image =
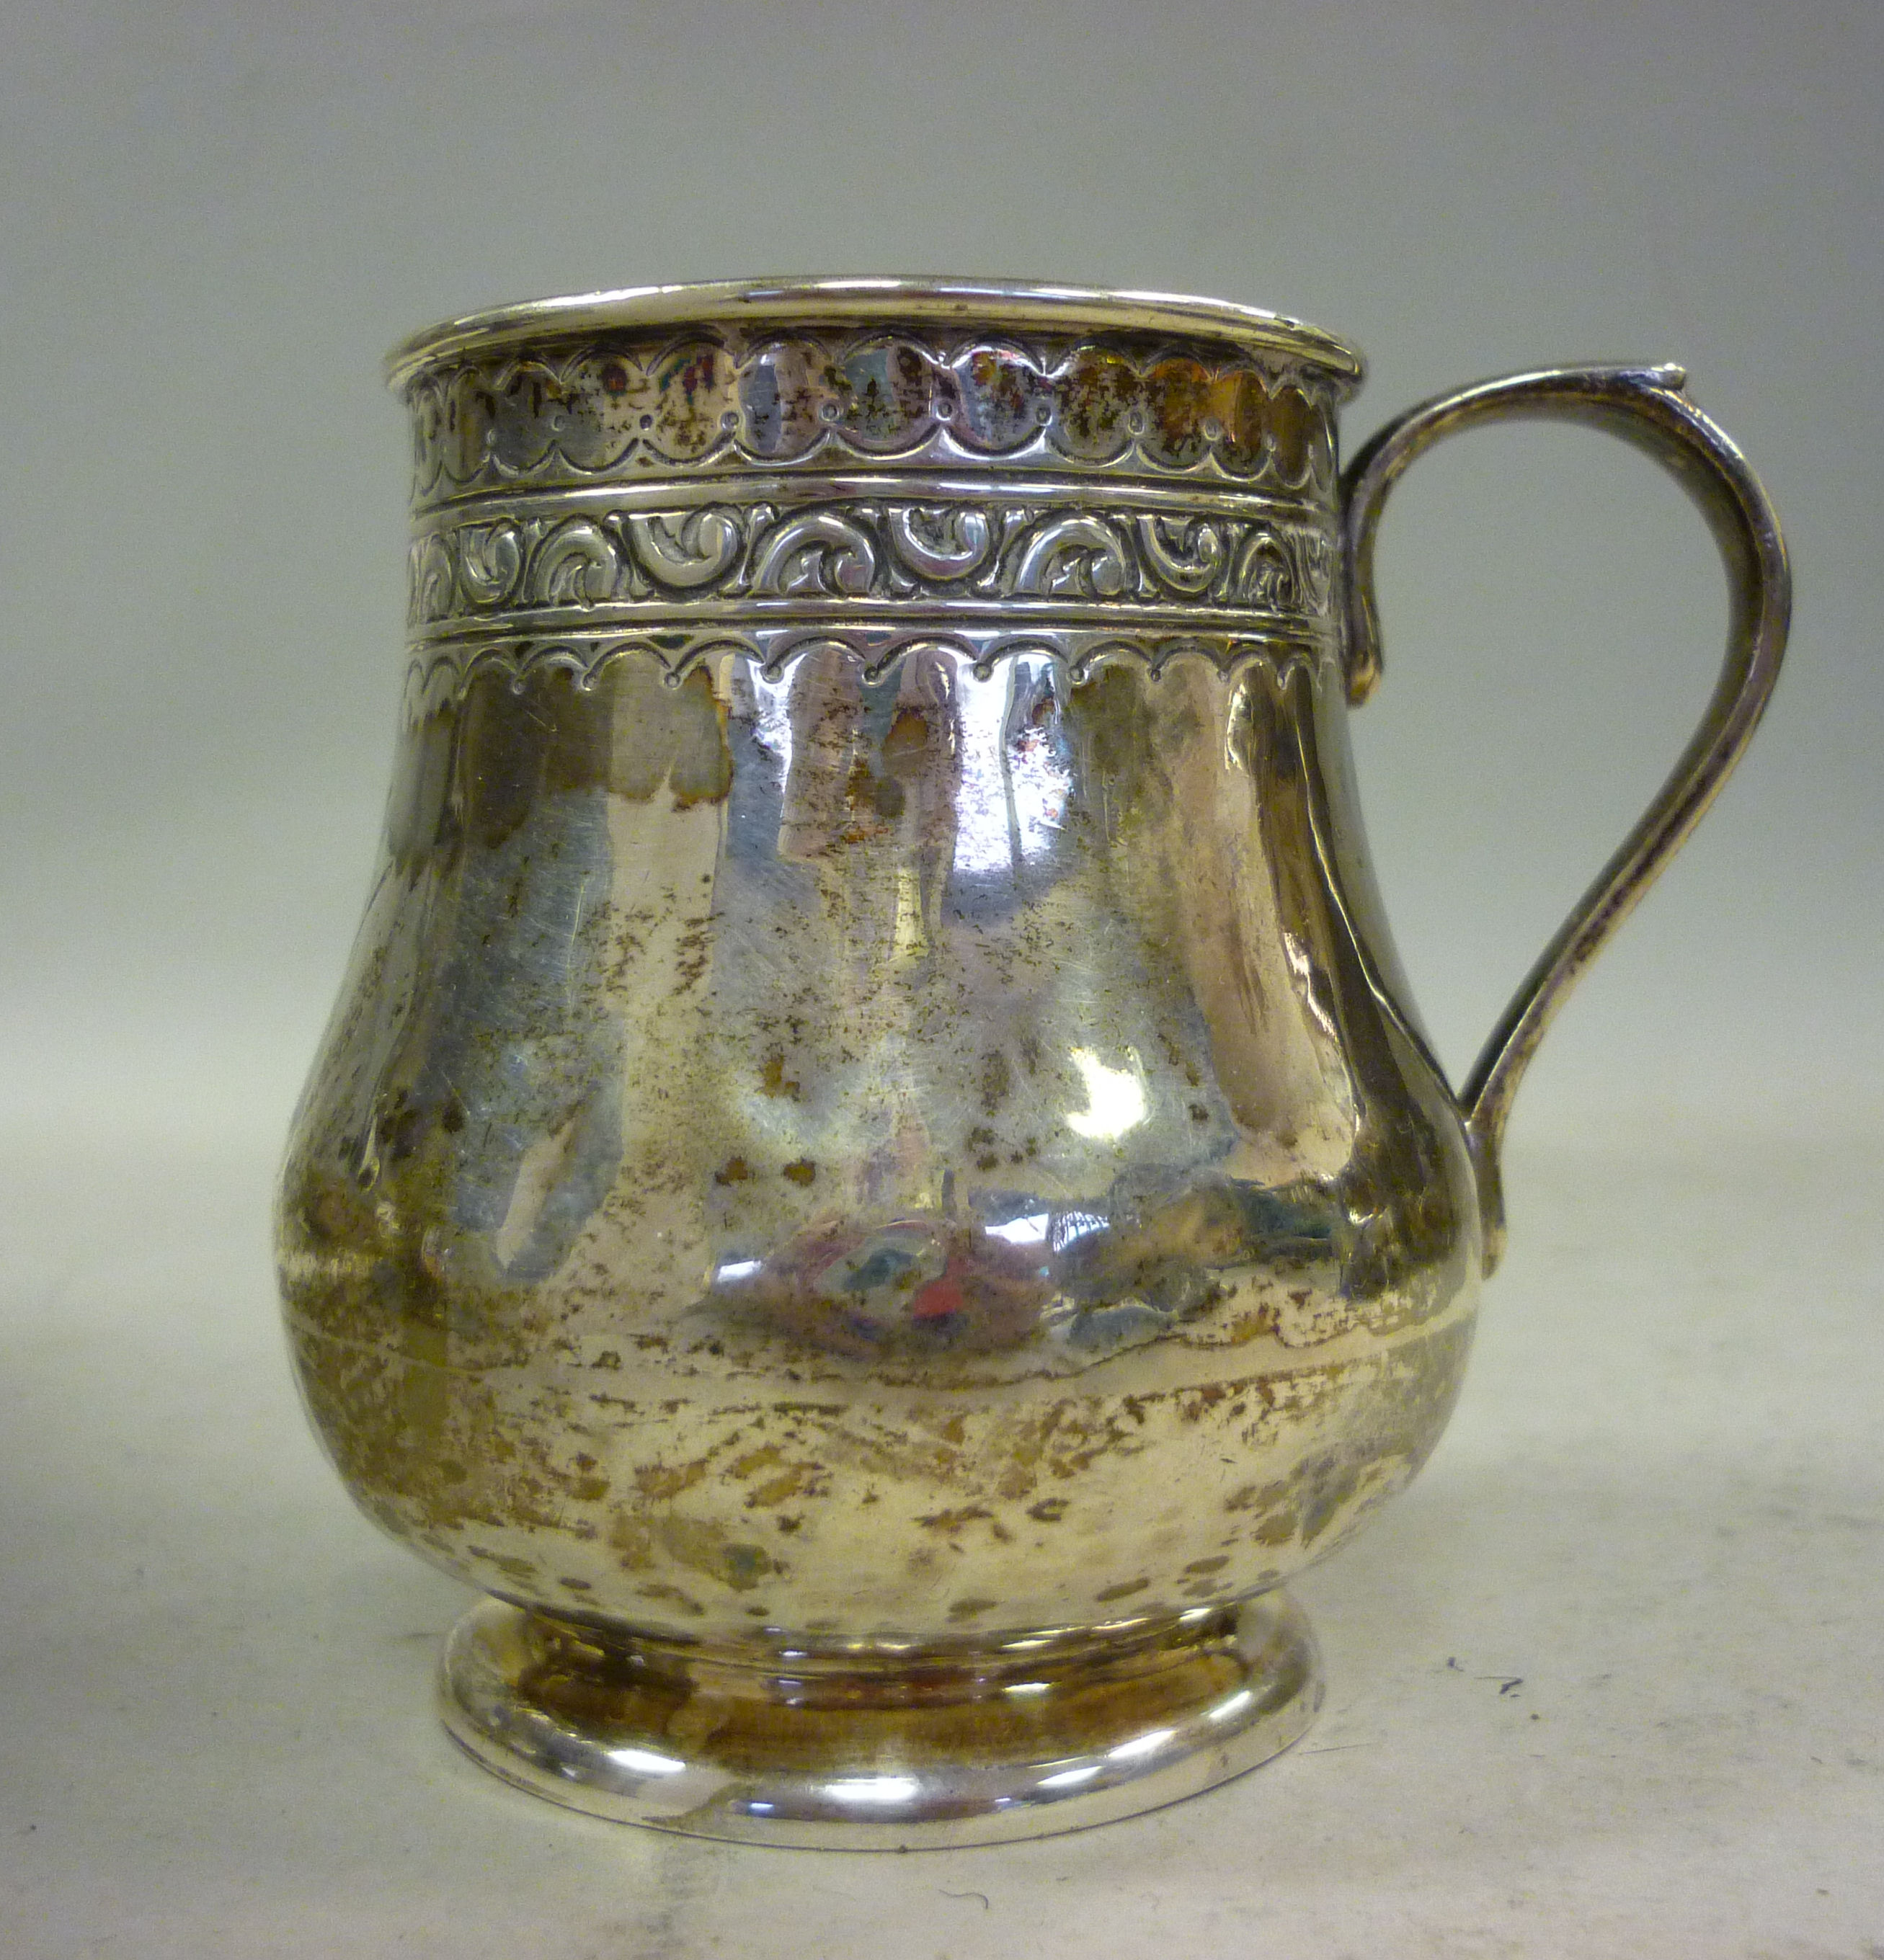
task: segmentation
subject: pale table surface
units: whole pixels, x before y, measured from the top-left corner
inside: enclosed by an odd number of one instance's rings
[[[1415,1488],[1299,1589],[1320,1629],[1332,1688],[1321,1721],[1297,1750],[1236,1783],[1150,1816],[1031,1844],[901,1856],[734,1849],[601,1824],[511,1791],[455,1755],[429,1711],[434,1652],[465,1597],[353,1514],[303,1426],[274,1322],[266,1252],[267,1146],[17,1143],[0,1157],[0,1952],[37,1956],[405,1955],[544,1960],[886,1960],[1290,1955],[1290,1960],[1676,1955],[1695,1960],[1880,1960],[1884,1955],[1884,1184],[1876,1131],[1805,1145],[1729,1135],[1518,1144],[1510,1167],[1513,1232],[1454,1426]]]

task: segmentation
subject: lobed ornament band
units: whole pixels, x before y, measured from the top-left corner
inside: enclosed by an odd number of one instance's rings
[[[721,327],[663,339],[623,333],[452,360],[421,371],[406,387],[415,441],[415,502],[420,509],[482,489],[570,487],[657,473],[691,476],[759,467],[827,471],[862,460],[949,466],[997,460],[1010,467],[1093,469],[1266,488],[1287,496],[1325,496],[1333,473],[1331,414],[1337,383],[1311,364],[1148,341],[1136,336],[919,336],[907,330],[747,336]]]
[[[877,667],[910,640],[960,641],[980,664],[1019,644],[1089,661],[1099,641],[1157,662],[1181,644],[1220,660],[1332,654],[1335,636],[1335,403],[1341,380],[1308,361],[1141,336],[951,335],[891,326],[860,332],[711,324],[663,337],[625,331],[446,358],[406,380],[415,436],[415,538],[410,552],[409,629],[425,689],[497,662],[516,675],[549,660],[590,674],[609,650],[641,644],[678,673],[705,651],[736,649],[775,664],[797,644],[838,639]]]

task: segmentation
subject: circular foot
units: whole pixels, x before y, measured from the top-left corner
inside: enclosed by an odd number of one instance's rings
[[[1098,1633],[1014,1638],[982,1649],[718,1647],[609,1635],[489,1600],[472,1609],[449,1637],[441,1671],[441,1704],[447,1730],[474,1758],[506,1780],[556,1802],[607,1818],[710,1838],[791,1846],[893,1849],[964,1845],[1046,1834],[1117,1819],[1198,1793],[1252,1768],[1299,1739],[1319,1710],[1323,1691],[1314,1643],[1301,1611],[1280,1591],[1243,1602]]]

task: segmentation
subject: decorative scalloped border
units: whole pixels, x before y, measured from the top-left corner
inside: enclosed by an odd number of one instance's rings
[[[1314,670],[1333,662],[1332,640],[1319,634],[1126,635],[1079,626],[1016,631],[1010,627],[977,632],[932,625],[878,630],[819,631],[793,625],[779,629],[664,634],[602,634],[444,643],[415,653],[407,674],[408,709],[428,712],[485,675],[498,675],[519,693],[541,675],[568,673],[579,689],[591,689],[606,667],[625,657],[644,655],[662,667],[667,685],[678,688],[693,669],[721,656],[749,660],[772,678],[807,654],[838,652],[861,661],[864,680],[876,684],[911,654],[939,651],[965,662],[984,680],[1005,660],[1030,654],[1064,663],[1076,684],[1104,660],[1128,659],[1147,667],[1154,679],[1175,660],[1196,657],[1224,674],[1250,665],[1261,666],[1279,679],[1297,667]]]
[[[1198,477],[1323,494],[1335,469],[1330,382],[1313,366],[1216,355],[1180,342],[966,334],[947,338],[881,327],[840,339],[789,329],[748,341],[733,330],[692,330],[678,337],[602,336],[463,359],[419,374],[405,390],[414,424],[415,503],[425,504],[482,487],[591,483],[612,476],[829,466],[832,460],[927,460],[944,466],[988,461]]]

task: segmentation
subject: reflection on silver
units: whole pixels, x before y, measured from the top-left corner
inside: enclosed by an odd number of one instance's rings
[[[1051,1214],[1040,1212],[998,1224],[990,1224],[986,1229],[990,1236],[1018,1246],[1039,1246],[1046,1240]]]
[[[282,1284],[308,1408],[347,1484],[374,1518],[444,1568],[514,1603],[474,1613],[447,1650],[445,1719],[479,1761],[562,1802],[677,1829],[779,1842],[966,1842],[1096,1822],[1208,1786],[1300,1734],[1319,1698],[1311,1645],[1280,1584],[1335,1546],[1417,1472],[1446,1421],[1500,1232],[1499,1140],[1514,1086],[1553,1008],[1719,786],[1770,691],[1785,632],[1787,569],[1771,512],[1742,459],[1665,370],[1567,371],[1494,383],[1415,411],[1337,477],[1334,417],[1360,366],[1339,342],[1275,316],[1171,298],[883,280],[656,291],[527,307],[443,329],[397,357],[415,435],[409,673],[383,858],[344,993],[296,1122],[279,1201]],[[1734,584],[1733,636],[1719,695],[1666,788],[1526,983],[1461,1098],[1442,1079],[1406,993],[1369,869],[1348,752],[1348,711],[1379,672],[1370,555],[1383,501],[1413,457],[1452,431],[1503,414],[1567,415],[1622,433],[1677,473],[1715,528]]]
[[[1090,1782],[1101,1774],[1101,1765],[1090,1763],[1064,1770],[1039,1778],[1034,1787],[1039,1790],[1055,1790],[1074,1787]]]
[[[1185,1643],[1125,1634],[1115,1651],[1059,1639],[1050,1669],[1029,1661],[1026,1678],[1004,1680],[1000,1662],[934,1656],[910,1683],[915,1692],[882,1703],[862,1716],[877,1767],[858,1757],[856,1681],[826,1664],[808,1694],[779,1700],[782,1678],[728,1653],[646,1647],[632,1655],[549,1630],[515,1608],[489,1602],[460,1622],[446,1647],[440,1703],[448,1730],[473,1755],[511,1782],[573,1809],[692,1834],[764,1843],[874,1849],[983,1844],[1078,1828],[1172,1801],[1249,1768],[1291,1744],[1310,1725],[1322,1698],[1313,1645],[1298,1608],[1275,1592],[1232,1610],[1214,1609]],[[756,1767],[745,1743],[769,1715],[791,1722],[797,1746],[790,1757]],[[571,1681],[583,1714],[517,1689],[533,1678]],[[963,1753],[950,1737],[986,1725],[1009,1735],[979,1755]],[[1150,1722],[1130,1709],[1135,1681],[1150,1689],[1161,1715]],[[648,1746],[600,1740],[600,1730],[646,1726]],[[680,1723],[670,1717],[677,1697],[688,1711]],[[849,1753],[851,1768],[835,1774],[831,1764]],[[1224,1695],[1226,1678],[1247,1684]]]
[[[916,1796],[921,1787],[916,1779],[912,1777],[882,1775],[837,1780],[823,1785],[824,1793],[845,1804],[901,1805]]]
[[[793,757],[793,739],[791,715],[789,669],[774,676],[759,668],[748,668],[740,674],[741,681],[749,688],[755,704],[756,743],[775,759],[777,779],[781,784],[789,780]]]
[[[1173,1740],[1177,1732],[1171,1728],[1155,1729],[1116,1744],[1106,1752],[1108,1761],[1126,1761],[1157,1753]]]
[[[1080,1136],[1103,1140],[1119,1139],[1146,1119],[1148,1106],[1143,1070],[1136,1052],[1129,1048],[1125,1050],[1125,1067],[1109,1067],[1089,1048],[1074,1048],[1069,1056],[1083,1080],[1087,1106],[1084,1110],[1068,1112],[1067,1125]]]
[[[683,1772],[687,1766],[683,1761],[648,1749],[632,1747],[617,1747],[607,1752],[609,1760],[629,1772],[644,1775],[665,1776]]]

